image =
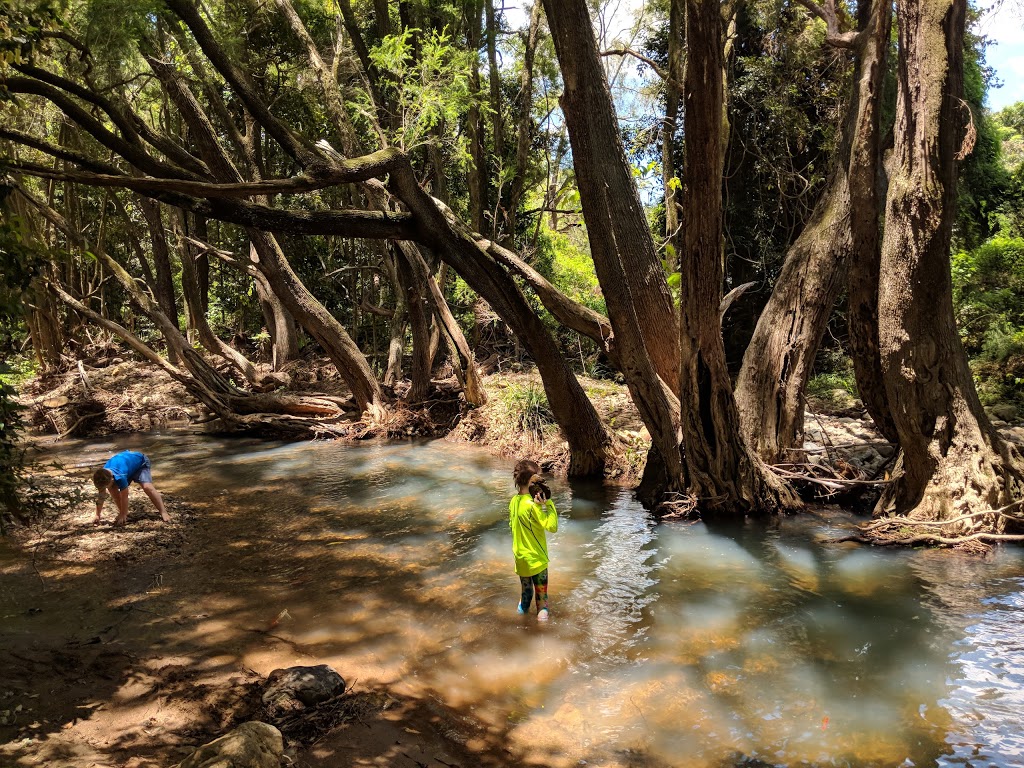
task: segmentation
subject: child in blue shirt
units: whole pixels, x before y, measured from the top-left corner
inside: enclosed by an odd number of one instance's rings
[[[98,524],[101,520],[101,512],[108,493],[113,497],[119,513],[114,521],[115,525],[125,525],[129,508],[127,502],[129,484],[137,482],[159,512],[164,523],[171,521],[165,509],[161,495],[152,482],[151,465],[147,456],[141,453],[132,451],[123,451],[108,459],[103,468],[95,471],[93,481],[99,493],[96,505],[96,516],[94,523]]]

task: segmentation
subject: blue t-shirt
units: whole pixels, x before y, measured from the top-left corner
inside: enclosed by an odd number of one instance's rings
[[[123,490],[128,487],[131,482],[145,465],[147,460],[144,454],[132,451],[123,451],[110,458],[103,467],[111,471],[118,489]]]

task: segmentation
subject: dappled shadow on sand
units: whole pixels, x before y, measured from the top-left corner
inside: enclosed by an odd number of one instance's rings
[[[458,589],[432,583],[427,571],[413,562],[402,563],[403,539],[419,535],[414,523],[401,533],[377,531],[372,511],[349,521],[367,537],[345,538],[303,516],[278,516],[275,504],[263,510],[234,508],[217,495],[187,504],[179,493],[166,495],[173,522],[165,526],[152,518],[143,496],[134,497],[127,527],[92,526],[90,502],[0,544],[0,669],[0,711],[9,710],[8,722],[0,725],[0,764],[7,766],[173,766],[197,746],[260,714],[260,683],[274,667],[329,663],[349,681],[350,695],[363,701],[352,721],[327,733],[309,734],[287,745],[294,764],[313,766],[498,766],[519,764],[508,729],[488,727],[472,716],[471,707],[451,707],[441,692],[402,683],[411,666],[437,650],[428,637],[416,646],[418,659],[402,659],[402,615],[428,617],[458,611]],[[329,605],[335,609],[321,631],[316,629],[316,612]],[[292,509],[303,502],[281,491],[276,501]],[[531,755],[530,763],[549,764],[543,749]],[[375,537],[388,535],[391,545],[374,546]]]

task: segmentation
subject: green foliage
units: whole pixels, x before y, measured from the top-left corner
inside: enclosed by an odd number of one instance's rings
[[[43,38],[44,33],[56,27],[64,3],[53,0],[42,0],[38,2],[0,2],[0,76],[4,76],[11,65],[25,63],[31,56],[33,50]],[[0,82],[0,98],[4,93],[3,83]]]
[[[604,315],[607,311],[604,300],[589,251],[584,241],[579,242],[571,235],[551,230],[542,225],[537,241],[537,246],[532,263],[535,269],[542,274],[559,290],[573,300]]]
[[[995,237],[971,251],[959,252],[952,257],[953,296],[959,332],[972,363],[983,403],[1024,399],[1024,239]]]
[[[500,391],[499,397],[505,418],[504,423],[512,426],[516,430],[532,434],[539,439],[542,434],[557,426],[542,386],[532,382],[523,383],[509,382],[505,388]]]
[[[431,134],[439,126],[456,124],[474,100],[469,83],[469,74],[476,52],[459,48],[448,28],[421,33],[420,29],[406,29],[399,34],[387,36],[369,52],[371,60],[378,69],[388,75],[384,79],[387,93],[400,119],[393,142],[407,152],[432,140]],[[367,100],[362,107],[368,111],[372,107]],[[419,45],[414,52],[414,43]]]
[[[998,206],[995,215],[999,233],[1014,237],[1024,237],[1024,102],[1019,102],[1005,108],[991,117],[991,123],[1000,143],[1000,156],[1006,177],[1003,199]]]
[[[977,247],[1000,229],[999,213],[1009,193],[1010,178],[1001,156],[1001,142],[998,124],[983,106],[993,73],[985,62],[986,39],[973,33],[972,28],[977,22],[978,16],[972,11],[964,46],[964,94],[966,103],[964,119],[970,118],[975,130],[974,146],[961,165],[958,183],[958,200],[954,234],[954,248],[969,250]]]

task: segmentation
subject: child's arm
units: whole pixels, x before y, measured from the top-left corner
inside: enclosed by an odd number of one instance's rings
[[[542,527],[549,532],[557,532],[558,524],[557,512],[553,501],[549,499],[539,501],[535,500],[536,510],[536,518]]]
[[[104,488],[99,489],[96,504],[96,513],[95,522],[101,522],[101,512],[107,497],[107,489]]]

